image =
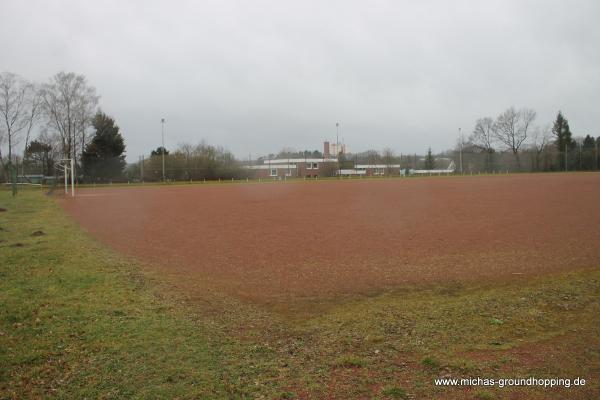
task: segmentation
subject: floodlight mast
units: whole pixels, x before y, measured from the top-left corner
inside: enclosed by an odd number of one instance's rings
[[[463,173],[463,162],[462,158],[463,144],[463,140],[461,128],[459,126],[459,158],[460,170],[461,176]]]
[[[339,122],[336,122],[336,155],[335,155],[337,162],[337,174],[339,178],[340,173],[339,154],[340,156],[339,139]]]
[[[336,158],[338,157],[339,153],[339,122],[336,122]]]
[[[165,153],[164,134],[164,128],[165,120],[163,117],[161,120],[162,130],[161,128],[162,134],[162,152],[161,150],[162,156],[162,179],[164,183],[165,181]]]

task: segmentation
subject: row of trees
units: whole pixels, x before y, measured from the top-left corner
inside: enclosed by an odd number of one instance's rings
[[[340,168],[352,168],[352,164],[383,165],[390,166],[400,164],[402,168],[415,169],[424,169],[447,168],[452,160],[459,172],[471,173],[483,172],[518,171],[526,172],[545,171],[600,170],[600,137],[595,138],[590,135],[575,138],[570,129],[569,123],[563,114],[559,111],[553,124],[542,126],[534,124],[537,115],[534,110],[527,108],[518,109],[510,107],[495,118],[485,117],[477,120],[472,133],[465,142],[461,138],[455,149],[434,155],[430,147],[424,156],[413,154],[397,154],[389,147],[382,151],[370,150],[352,154],[339,154]],[[278,157],[300,158],[314,154],[310,151],[298,152],[288,149],[280,151]],[[258,159],[264,163],[274,155]],[[315,151],[314,156],[321,157],[322,153]]]
[[[78,169],[77,179],[86,182],[105,182],[122,179],[124,169],[126,165],[124,140],[114,119],[99,110],[90,122],[94,131],[77,160]],[[21,171],[28,173],[46,176],[53,176],[59,173],[55,166],[64,155],[61,142],[58,136],[53,136],[42,133],[37,139],[33,140],[27,145],[21,165]],[[21,176],[26,177],[25,173]]]
[[[497,118],[485,117],[477,120],[472,134],[465,143],[460,142],[456,149],[445,154],[456,159],[458,166],[461,156],[466,170],[485,171],[490,172],[500,170],[527,171],[591,170],[598,168],[598,140],[589,135],[574,139],[568,121],[559,110],[553,125],[539,126],[533,125],[536,115],[535,111],[527,108],[517,109],[512,107],[501,113]],[[506,157],[509,153],[513,157]]]
[[[245,177],[247,172],[243,167],[247,162],[239,161],[227,150],[202,142],[196,145],[184,143],[171,153],[160,147],[125,170],[125,142],[113,118],[98,110],[99,96],[83,75],[60,72],[44,83],[32,83],[13,73],[5,72],[0,75],[0,164],[4,181],[15,180],[18,173],[24,176],[26,171],[46,175],[56,175],[55,163],[67,158],[76,160],[79,180],[91,182],[103,182],[124,179],[163,180],[194,180]],[[477,120],[472,133],[465,142],[461,139],[456,148],[434,156],[430,147],[426,156],[399,154],[388,148],[380,152],[373,150],[352,154],[338,154],[340,168],[350,168],[355,164],[399,164],[404,168],[445,168],[452,161],[465,172],[583,170],[598,169],[600,161],[598,155],[599,140],[589,135],[577,138],[573,136],[567,119],[560,111],[553,124],[545,126],[535,125],[536,112],[528,108],[517,109],[510,107],[495,118],[484,117]],[[274,158],[320,158],[324,155],[318,150],[297,151],[285,148],[278,154],[259,158],[256,162],[265,163]]]
[[[84,76],[73,73],[60,72],[44,83],[31,82],[11,72],[3,72],[0,77],[0,163],[4,180],[16,182],[17,175],[26,180],[27,174],[40,174],[46,176],[57,176],[60,172],[54,167],[64,159],[75,159],[77,180],[103,181],[121,178],[126,163],[124,156],[125,146],[123,138],[113,119],[98,109],[99,98],[94,87],[90,86]],[[37,133],[37,137],[33,139],[33,133]]]
[[[88,84],[84,76],[73,73],[60,72],[44,83],[37,83],[29,81],[12,72],[2,72],[0,78],[0,162],[4,179],[15,182],[17,173],[23,174],[27,164],[37,163],[45,173],[50,173],[57,159],[70,158],[78,160],[85,149],[89,135],[88,129],[96,112],[99,99],[95,89]],[[36,130],[40,135],[32,141],[32,135]],[[16,168],[20,164],[21,169]]]
[[[18,174],[23,179],[29,174],[38,174],[46,176],[61,174],[55,167],[63,159],[74,159],[76,163],[76,180],[86,182],[106,182],[140,178],[150,181],[163,179],[162,165],[163,153],[165,157],[165,169],[164,178],[169,180],[212,179],[239,177],[245,173],[231,153],[220,147],[212,146],[203,142],[196,145],[182,144],[171,154],[165,149],[159,148],[152,152],[150,157],[126,168],[125,155],[125,142],[113,118],[98,109],[99,96],[83,75],[61,72],[52,77],[45,83],[34,83],[10,72],[0,73],[0,163],[3,180],[16,182]],[[39,134],[32,140],[33,133]]]
[[[465,142],[461,138],[454,149],[434,154],[430,147],[425,155],[395,153],[392,149],[387,148],[382,151],[370,150],[353,154],[339,154],[340,162],[352,161],[356,164],[373,164],[393,165],[400,164],[402,168],[417,169],[447,168],[453,160],[459,173],[461,164],[465,173],[481,172],[518,171],[526,172],[545,171],[600,170],[600,137],[596,139],[590,135],[575,138],[570,129],[568,121],[560,110],[553,124],[542,126],[534,125],[537,115],[534,110],[527,108],[518,109],[510,107],[495,118],[485,117],[477,120],[472,133]]]
[[[210,145],[203,141],[195,145],[187,143],[180,144],[175,151],[170,152],[162,146],[152,151],[149,158],[144,157],[127,168],[126,174],[129,180],[158,181],[163,180],[163,155],[164,157],[164,179],[169,181],[196,180],[207,180],[226,179],[246,177],[246,171],[235,158],[233,154],[221,147]]]

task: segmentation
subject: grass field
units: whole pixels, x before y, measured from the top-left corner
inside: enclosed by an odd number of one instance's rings
[[[0,193],[0,240],[0,398],[252,398],[505,399],[600,398],[600,323],[600,265],[516,281],[497,282],[475,281],[400,285],[377,293],[342,296],[308,313],[281,313],[207,286],[201,295],[140,261],[115,252],[82,231],[53,198],[36,191],[23,191],[15,199],[5,192]],[[566,388],[535,388],[435,387],[435,377],[530,377],[586,378],[586,386]]]

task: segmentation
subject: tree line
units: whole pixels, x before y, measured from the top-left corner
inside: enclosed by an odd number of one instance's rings
[[[278,153],[251,160],[237,160],[232,153],[221,147],[201,142],[197,144],[182,143],[172,151],[159,147],[128,166],[125,161],[125,141],[115,120],[99,108],[100,97],[84,76],[71,72],[59,72],[43,83],[31,82],[11,72],[2,72],[0,76],[0,159],[1,177],[6,182],[15,182],[32,174],[56,177],[62,173],[55,167],[66,159],[74,159],[76,166],[76,179],[80,182],[97,182],[224,179],[248,177],[247,164],[263,164],[274,158],[323,158],[323,153],[317,150],[298,151],[286,148]],[[339,168],[345,169],[357,164],[384,165],[390,166],[400,164],[401,168],[416,169],[446,168],[453,160],[459,172],[538,171],[600,170],[599,146],[600,140],[589,135],[575,137],[571,131],[567,118],[559,111],[553,123],[541,126],[535,124],[537,115],[534,109],[510,107],[494,118],[487,116],[476,120],[472,132],[464,141],[461,136],[455,148],[434,154],[430,146],[425,155],[397,153],[389,147],[381,151],[371,150],[350,154],[338,153]]]
[[[446,153],[459,163],[461,156],[464,171],[478,172],[511,171],[522,171],[526,172],[549,171],[593,170],[599,169],[598,147],[600,143],[600,139],[590,135],[575,137],[571,131],[568,120],[560,110],[553,123],[544,126],[534,125],[536,111],[527,108],[517,109],[510,107],[495,118],[487,117],[477,119],[472,133],[465,142],[461,140],[455,149]]]
[[[223,148],[202,142],[196,145],[184,143],[171,153],[163,148],[154,149],[148,157],[143,157],[140,162],[127,165],[125,159],[125,141],[115,120],[98,107],[100,97],[84,76],[74,73],[59,72],[44,83],[31,82],[12,72],[2,72],[0,77],[0,166],[2,179],[7,182],[23,181],[34,175],[56,178],[63,173],[57,167],[67,159],[75,160],[76,181],[86,183],[97,182],[101,183],[127,181],[141,179],[149,181],[168,180],[228,179],[243,176],[246,172],[232,154]],[[164,176],[162,165],[163,157],[165,161]]]
[[[67,159],[74,159],[76,166],[76,175],[78,180],[101,178],[121,177],[125,162],[125,148],[124,141],[113,119],[98,109],[99,98],[94,87],[89,85],[85,76],[70,72],[59,72],[44,83],[31,82],[12,72],[2,72],[0,78],[0,164],[4,181],[13,183],[13,193],[15,193],[17,179],[26,181],[30,175],[59,176],[57,165]],[[37,133],[37,137],[33,138],[33,133]],[[18,147],[23,151],[15,151]]]
[[[203,141],[197,144],[183,143],[178,145],[176,149],[172,152],[162,147],[152,150],[149,157],[141,157],[139,161],[129,165],[125,173],[128,181],[145,181],[152,182],[165,180],[170,181],[190,181],[228,179],[234,178],[238,179],[247,177],[247,172],[233,154],[222,147],[211,145]]]
[[[595,138],[591,135],[575,136],[571,131],[567,118],[559,111],[553,123],[542,126],[534,124],[538,114],[532,109],[510,107],[496,117],[484,117],[476,120],[472,132],[466,138],[460,137],[454,148],[434,154],[430,146],[424,154],[416,154],[396,153],[392,148],[386,148],[381,151],[369,150],[352,154],[339,154],[341,164],[351,160],[354,164],[381,165],[388,165],[388,171],[392,171],[391,165],[400,165],[402,169],[446,169],[451,162],[455,163],[457,173],[467,173],[522,172],[600,170],[600,137]]]

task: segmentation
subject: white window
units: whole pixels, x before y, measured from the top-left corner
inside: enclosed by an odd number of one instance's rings
[[[273,168],[271,168],[270,171],[270,176],[277,176],[277,169]]]
[[[315,169],[318,169],[318,163],[313,163],[313,167],[311,168]]]
[[[306,169],[312,169],[312,163],[307,163],[306,165]]]

